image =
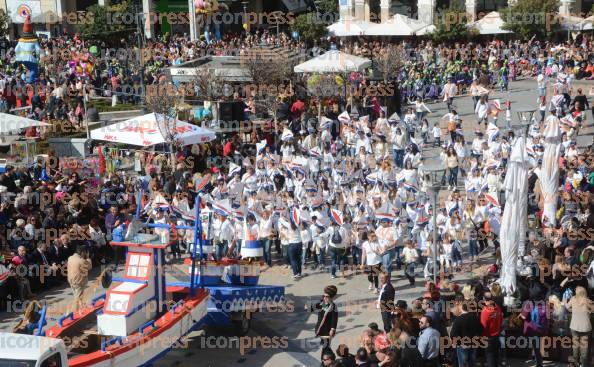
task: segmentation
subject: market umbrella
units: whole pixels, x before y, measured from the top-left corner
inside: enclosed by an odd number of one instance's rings
[[[50,124],[43,122],[19,116],[9,114],[5,113],[0,113],[0,134],[8,134],[8,133],[31,127],[44,126],[50,126]]]
[[[518,255],[520,247],[524,245],[526,237],[527,221],[528,177],[528,159],[526,151],[526,137],[519,137],[514,143],[509,160],[509,166],[504,183],[506,203],[501,223],[500,232],[501,255],[502,261],[501,278],[499,282],[506,291],[508,295],[512,294],[516,289],[516,270]]]
[[[366,34],[366,30],[374,23],[354,19],[342,19],[335,23],[327,27],[329,33],[333,35],[338,37],[351,36],[360,36]]]
[[[154,113],[141,116],[97,129],[91,131],[91,138],[95,140],[101,140],[124,144],[140,146],[146,147],[164,143],[169,143],[166,138],[167,131],[175,130],[175,139],[183,145],[188,145],[204,143],[215,139],[216,135],[214,131],[187,123],[179,120],[166,119],[165,116]]]
[[[422,29],[429,29],[427,24],[419,20],[413,19],[401,14],[395,14],[391,19],[386,22],[380,23],[375,23],[365,31],[365,35],[372,36],[406,36],[415,35]]]
[[[371,66],[371,60],[342,52],[338,50],[330,50],[330,51],[298,65],[294,67],[294,73],[341,73],[362,71]]]
[[[552,116],[548,119],[544,133],[544,145],[545,149],[544,151],[542,165],[539,176],[544,202],[543,219],[545,216],[547,221],[543,220],[546,226],[555,226],[556,222],[557,194],[557,190],[559,179],[559,161],[561,150],[561,137],[560,122],[557,117]]]
[[[469,28],[475,28],[479,33],[484,35],[489,34],[499,34],[512,33],[511,31],[502,29],[505,23],[498,12],[494,11],[485,15],[484,17],[477,21],[473,22],[468,25]]]

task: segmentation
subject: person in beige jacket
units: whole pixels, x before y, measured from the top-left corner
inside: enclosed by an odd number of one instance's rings
[[[69,257],[67,263],[67,276],[68,282],[73,291],[75,302],[75,307],[74,311],[84,307],[83,293],[88,281],[88,274],[92,267],[92,263],[89,257],[88,249],[84,246],[79,246],[74,254]]]

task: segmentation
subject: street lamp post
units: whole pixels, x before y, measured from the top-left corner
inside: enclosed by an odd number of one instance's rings
[[[440,163],[436,163],[432,167],[423,169],[429,174],[430,180],[430,190],[432,193],[433,204],[432,213],[433,239],[433,247],[432,251],[433,267],[433,280],[434,284],[437,284],[437,251],[438,253],[437,240],[438,237],[436,220],[437,214],[437,209],[439,193],[441,189],[441,184],[444,173],[445,175],[445,170]]]
[[[250,25],[247,21],[247,7],[249,3],[248,1],[242,1],[244,17],[244,24],[246,25],[245,29],[246,33],[249,33]]]

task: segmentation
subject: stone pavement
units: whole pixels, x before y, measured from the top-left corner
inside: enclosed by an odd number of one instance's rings
[[[249,338],[238,339],[229,328],[219,327],[192,333],[188,339],[156,363],[156,366],[194,366],[198,367],[239,366],[302,366],[312,367],[320,365],[320,351],[319,340],[314,337],[314,329],[317,315],[304,311],[305,306],[311,302],[318,302],[325,285],[333,284],[338,287],[337,303],[339,307],[338,333],[332,344],[334,349],[341,343],[349,345],[351,353],[355,353],[360,343],[359,336],[370,322],[376,322],[381,325],[381,316],[375,305],[377,296],[367,289],[368,283],[365,275],[347,271],[346,277],[331,279],[328,272],[307,270],[305,278],[293,280],[289,269],[280,264],[262,273],[260,284],[286,286],[287,309],[265,310],[254,315]],[[511,83],[512,91],[503,93],[495,92],[490,98],[510,99],[513,108],[536,106],[537,95],[534,80]],[[50,305],[59,307],[48,318],[51,325],[71,305],[72,293],[68,287],[49,291],[39,296]],[[464,134],[469,145],[474,137],[476,122],[470,97],[459,97],[454,102],[463,121]],[[417,270],[418,287],[410,288],[401,271],[393,273],[393,283],[396,290],[396,299],[402,299],[409,302],[423,293],[420,266]],[[9,331],[22,313],[17,303],[9,301],[9,312],[0,312],[0,330]],[[590,144],[593,134],[592,117],[588,111],[588,125],[579,133],[578,146]],[[431,125],[448,111],[442,102],[428,105],[433,112],[427,117]],[[89,286],[92,294],[99,294],[105,291],[91,279]],[[534,366],[533,362],[521,360],[511,360],[510,366]],[[473,275],[469,272],[455,274],[455,281],[463,282]],[[594,82],[581,83],[586,94]],[[436,154],[437,149],[430,149],[423,153],[428,157]],[[488,250],[480,261],[485,262],[492,254]],[[96,269],[93,274],[97,276],[100,270]],[[504,123],[502,114],[499,125]],[[517,121],[515,113],[511,117]],[[464,181],[460,177],[459,186]],[[187,266],[181,266],[184,272]]]

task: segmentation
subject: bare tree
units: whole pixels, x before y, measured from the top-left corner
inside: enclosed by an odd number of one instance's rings
[[[277,121],[277,111],[283,96],[289,96],[293,94],[291,80],[293,63],[290,57],[290,50],[287,48],[277,48],[273,49],[260,47],[256,47],[249,50],[241,56],[241,64],[251,79],[253,84],[247,88],[248,93],[255,94],[254,98],[257,106],[266,109],[273,117],[276,126]]]
[[[395,45],[391,44],[386,46],[381,49],[379,54],[376,58],[376,64],[379,71],[380,72],[385,83],[387,83],[391,77],[395,76],[401,69],[404,63],[405,57],[405,52],[400,45]]]
[[[178,113],[180,106],[183,101],[183,96],[180,90],[172,83],[164,81],[154,85],[148,86],[145,101],[148,110],[156,114],[157,126],[159,131],[163,136],[170,150],[170,165],[173,170],[175,166],[175,155],[176,147],[178,143],[176,139],[177,133],[177,127]]]

